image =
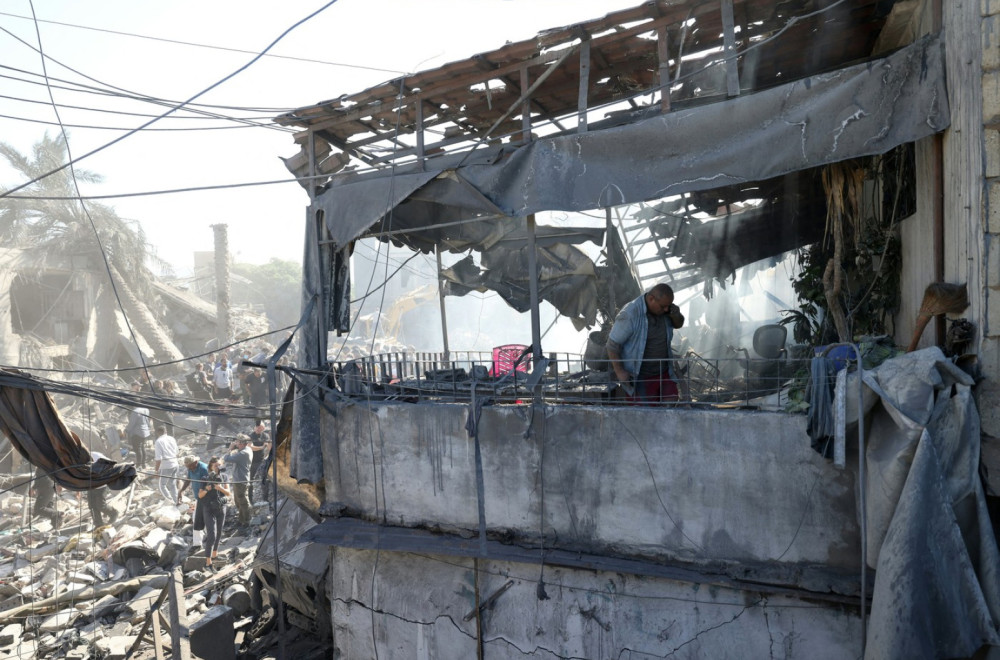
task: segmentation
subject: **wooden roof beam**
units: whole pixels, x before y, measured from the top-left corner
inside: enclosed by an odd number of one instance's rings
[[[392,90],[392,96],[375,99],[361,108],[355,107],[339,116],[330,117],[327,113],[323,113],[322,118],[317,120],[288,113],[278,118],[283,125],[304,122],[308,124],[316,123],[315,128],[328,128],[378,112],[380,107],[387,102],[396,100],[397,87]],[[449,78],[440,85],[431,87],[421,86],[420,81],[412,76],[409,80],[411,86],[420,88],[418,94],[426,98],[443,94],[476,84],[485,82],[489,79],[483,77],[485,72],[478,70],[474,73]],[[593,39],[591,49],[599,49],[609,43],[625,40],[656,28],[661,23],[667,24],[673,21],[673,16],[657,19],[645,24]],[[556,53],[546,53],[524,61],[503,64],[491,72],[491,78],[514,74],[525,66],[531,67],[551,64]],[[402,102],[407,106],[415,101],[414,96],[404,96]],[[345,97],[343,101],[353,101],[352,97]],[[303,114],[307,114],[311,108],[305,108]],[[355,96],[359,97],[366,92],[362,92]]]

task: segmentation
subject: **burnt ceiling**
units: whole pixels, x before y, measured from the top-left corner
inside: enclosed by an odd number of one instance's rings
[[[474,147],[477,142],[502,140],[513,145],[534,135],[597,129],[654,113],[756,91],[868,59],[894,2],[886,0],[721,0],[678,2],[656,0],[591,21],[545,31],[532,39],[506,45],[501,48],[280,115],[276,123],[308,129],[321,139],[316,150],[321,172],[334,173],[353,159],[373,168],[426,159]],[[309,161],[304,151],[289,167],[303,172]],[[302,146],[308,142],[305,131],[295,138]],[[530,101],[521,99],[530,88]]]

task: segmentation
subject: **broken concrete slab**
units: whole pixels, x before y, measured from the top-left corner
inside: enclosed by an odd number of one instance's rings
[[[79,584],[92,584],[97,580],[94,576],[81,571],[70,571],[65,575],[64,579],[69,582]]]
[[[59,552],[62,547],[56,543],[49,543],[33,548],[26,549],[23,553],[23,557],[29,561],[36,562],[46,557],[52,556]]]
[[[0,628],[0,651],[7,649],[19,643],[23,629],[23,625],[16,623],[12,623]]]
[[[84,612],[90,614],[95,618],[100,618],[121,608],[123,604],[120,599],[112,595],[106,595],[95,601],[84,602],[77,604],[77,608]]]
[[[80,613],[74,609],[70,609],[61,611],[47,618],[39,627],[39,631],[53,633],[61,631],[67,628],[76,618],[80,616]]]
[[[132,635],[117,635],[98,640],[95,645],[97,649],[105,660],[126,660],[128,650],[132,645],[137,637]]]
[[[154,550],[170,536],[169,532],[161,527],[156,527],[147,533],[143,540],[146,546]]]
[[[206,568],[206,557],[203,553],[199,553],[190,555],[185,558],[182,564],[182,567],[185,573],[196,571],[204,572]]]

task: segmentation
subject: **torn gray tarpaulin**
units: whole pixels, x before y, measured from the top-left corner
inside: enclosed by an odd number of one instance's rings
[[[1000,646],[996,623],[1000,620],[1000,559],[979,476],[980,423],[972,393],[973,380],[945,357],[939,348],[933,347],[892,358],[864,376],[864,384],[880,398],[867,418],[866,479],[868,530],[868,561],[876,570],[866,658],[919,658],[972,657],[983,645]]]
[[[15,449],[30,463],[45,470],[56,483],[70,490],[87,490],[104,486],[117,490],[128,487],[137,476],[133,464],[122,464],[103,459],[95,463],[90,453],[82,444],[78,436],[66,427],[47,392],[2,384],[0,388],[0,429],[8,438]],[[2,373],[21,375],[17,369],[3,369]]]
[[[558,243],[545,247],[537,247],[539,297],[550,303],[579,329],[595,324],[598,307],[597,275],[594,264],[581,250],[571,245]],[[515,244],[508,246],[497,245],[482,253],[482,271],[472,261],[471,256],[459,262],[453,268],[442,271],[446,295],[463,295],[473,290],[495,290],[515,311],[524,312],[530,309],[530,303],[526,245]]]
[[[542,138],[512,150],[485,149],[471,157],[456,155],[454,163],[442,158],[438,171],[415,172],[404,167],[335,178],[311,205],[314,211],[322,210],[331,241],[343,246],[370,230],[411,228],[479,218],[476,223],[455,226],[444,233],[447,240],[466,241],[465,231],[495,231],[497,211],[514,218],[545,210],[583,211],[603,207],[602,193],[613,183],[621,205],[750,181],[761,181],[789,173],[861,156],[878,154],[946,129],[951,122],[945,86],[943,46],[940,36],[930,35],[881,59],[823,73],[729,100],[665,114],[606,130]]]

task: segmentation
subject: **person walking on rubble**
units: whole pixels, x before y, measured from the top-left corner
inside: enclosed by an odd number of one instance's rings
[[[33,517],[38,516],[44,516],[50,520],[54,530],[58,530],[61,526],[63,519],[63,514],[59,512],[55,501],[56,485],[45,469],[40,466],[35,471],[29,494],[35,496],[31,512]]]
[[[177,483],[179,462],[178,457],[178,448],[175,438],[168,434],[166,426],[159,424],[156,428],[157,438],[154,444],[154,453],[155,467],[159,477],[158,490],[168,502],[173,503],[178,500],[178,488]]]
[[[660,283],[638,298],[626,304],[617,315],[607,340],[607,354],[615,375],[633,402],[648,404],[678,400],[678,389],[671,365],[671,343],[674,329],[682,327],[685,320],[678,307],[673,304],[674,294],[670,286]]]
[[[110,525],[118,519],[118,512],[107,502],[107,494],[109,490],[106,486],[95,487],[89,488],[86,492],[88,507],[91,513],[93,521],[93,525],[95,529],[104,526],[104,517],[107,516]],[[91,456],[94,463],[106,458],[103,454],[97,451],[91,451]]]
[[[193,532],[201,532],[204,528],[204,517],[201,502],[196,496],[203,486],[205,480],[208,476],[208,466],[194,455],[188,455],[184,457],[183,462],[187,470],[187,474],[177,492],[177,505],[181,505],[183,491],[190,483],[195,502],[195,506],[193,518]]]
[[[125,433],[135,455],[135,465],[137,469],[145,468],[147,461],[146,443],[151,434],[149,418],[150,413],[148,408],[141,406],[137,406],[130,411],[127,424],[125,429]]]
[[[212,560],[216,559],[224,525],[227,499],[232,495],[220,475],[220,458],[212,457],[208,464],[208,475],[203,482],[197,493],[198,500],[203,512],[205,531],[203,546],[206,557],[206,569],[213,570]]]
[[[248,492],[250,477],[250,467],[252,463],[252,451],[249,446],[250,439],[247,435],[242,433],[237,435],[236,440],[230,446],[230,451],[222,457],[224,461],[234,466],[231,482],[236,506],[238,513],[238,522],[242,532],[248,533],[251,519],[251,506],[248,497]]]

